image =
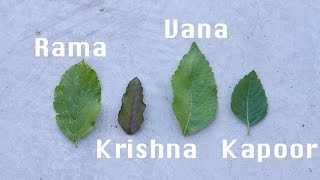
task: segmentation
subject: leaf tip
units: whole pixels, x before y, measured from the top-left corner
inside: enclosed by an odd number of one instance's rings
[[[193,42],[191,46],[191,49],[199,49],[196,43],[197,42]]]
[[[248,74],[251,75],[257,76],[257,74],[255,70],[253,70]]]
[[[140,82],[139,78],[137,77],[136,77],[131,80],[133,81]]]

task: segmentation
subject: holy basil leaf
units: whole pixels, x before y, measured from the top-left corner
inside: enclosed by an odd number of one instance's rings
[[[185,55],[181,61],[179,66],[175,73],[172,77],[171,84],[173,91],[173,100],[172,107],[176,117],[180,125],[183,135],[190,135],[204,128],[212,122],[214,118],[216,112],[217,104],[217,90],[214,78],[214,75],[208,61],[206,59],[199,49],[195,42],[193,43],[189,52]]]
[[[241,121],[247,125],[248,134],[250,134],[250,127],[258,123],[264,118],[267,113],[268,104],[266,95],[262,85],[255,71],[251,71],[248,75],[245,75],[243,79],[241,79],[237,85],[236,85],[232,94],[231,108],[233,112]]]
[[[101,105],[100,103],[101,99],[101,89],[100,82],[95,71],[88,66],[83,60],[77,64],[70,67],[65,73],[62,77],[59,85],[55,89],[54,101],[53,105],[55,110],[57,114],[56,117],[57,123],[60,129],[64,135],[74,143],[77,144],[78,140],[86,135],[94,129],[96,119],[99,114]]]
[[[143,101],[143,89],[140,81],[137,77],[132,80],[129,83],[123,96],[122,101],[122,105],[118,115],[118,121],[125,133],[129,135],[132,135],[138,131],[144,120],[143,114],[146,106]]]

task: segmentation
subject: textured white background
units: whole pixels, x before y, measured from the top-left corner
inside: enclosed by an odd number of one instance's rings
[[[319,143],[320,135],[320,75],[320,3],[316,0],[272,0],[263,2],[258,0],[238,1],[227,0],[177,1],[147,1],[137,0],[131,1],[75,0],[0,0],[0,175],[0,179],[168,179],[241,179],[245,180],[252,179],[320,179],[320,150],[315,151],[313,159],[286,159],[280,160],[272,158],[258,164],[255,160],[233,159],[222,159],[221,144],[224,138],[228,139],[237,138],[239,142],[260,143]],[[177,18],[182,22],[200,23],[205,22],[213,25],[220,22],[227,23],[229,30],[229,38],[225,40],[211,39],[195,39],[212,66],[218,88],[218,111],[214,122],[208,127],[200,132],[189,137],[183,137],[171,109],[172,93],[170,81],[172,75],[183,55],[188,51],[193,40],[178,38],[171,40],[164,38],[164,18]],[[90,57],[86,60],[98,73],[102,86],[102,110],[94,131],[80,141],[78,149],[62,135],[56,124],[54,110],[52,105],[54,89],[66,69],[81,59],[77,57],[55,58],[57,57],[39,58],[34,57],[34,37],[46,37],[51,41],[85,41],[89,42],[102,41],[107,43],[107,56],[103,58]],[[117,117],[122,95],[128,82],[136,75],[140,78],[144,87],[145,101],[147,108],[145,112],[145,121],[140,131],[132,137],[134,143],[148,143],[152,138],[163,144],[170,142],[182,144],[189,142],[197,144],[198,158],[193,160],[183,159],[96,159],[96,139],[111,139],[115,142],[126,142],[128,138],[118,125]],[[269,113],[264,120],[253,128],[251,136],[246,136],[246,127],[235,118],[230,109],[230,99],[234,84],[252,69],[256,70],[265,88],[269,103]],[[236,151],[240,152],[239,145]]]

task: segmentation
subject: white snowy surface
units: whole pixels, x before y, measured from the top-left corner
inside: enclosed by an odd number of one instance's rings
[[[148,1],[136,0],[132,1],[74,0],[1,0],[0,5],[0,172],[0,179],[125,179],[129,180],[154,179],[209,179],[260,180],[275,179],[305,180],[320,179],[320,150],[315,151],[313,159],[268,159],[258,164],[256,159],[222,159],[222,139],[238,139],[239,143],[303,143],[320,143],[320,2],[316,0],[280,0],[260,1],[256,0],[242,1],[222,0],[183,1],[171,0]],[[90,57],[86,58],[88,64],[97,71],[102,85],[102,112],[97,120],[96,129],[80,141],[77,148],[63,136],[56,124],[53,104],[54,89],[66,69],[81,60],[77,57],[56,58],[58,57],[36,58],[34,54],[34,41],[35,37],[46,37],[51,41],[86,41],[92,43],[96,41],[103,41],[107,43],[107,54],[105,58]],[[189,50],[192,41],[196,41],[199,47],[206,56],[214,72],[218,90],[218,111],[214,122],[205,129],[189,137],[183,137],[171,108],[172,94],[170,79],[183,55]],[[134,143],[149,143],[152,138],[163,144],[171,142],[182,144],[189,142],[197,145],[197,159],[96,159],[96,139],[112,139],[113,143],[126,142],[130,137]],[[232,113],[230,107],[231,94],[235,85],[242,77],[255,68],[265,88],[269,104],[269,112],[265,119],[253,128],[251,137],[246,135],[246,128]],[[133,136],[127,136],[118,125],[117,118],[122,95],[128,82],[135,76],[139,77],[143,84],[146,104],[145,121],[140,131]],[[228,39],[164,39],[164,22],[166,18],[176,18],[183,22],[197,23],[204,22],[212,24],[221,22],[228,24]],[[235,150],[240,154],[240,145]]]

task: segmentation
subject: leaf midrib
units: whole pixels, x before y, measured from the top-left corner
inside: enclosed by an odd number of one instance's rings
[[[137,99],[137,94],[136,92],[137,88],[136,84],[134,84],[133,99],[132,103],[131,104],[132,110],[130,114],[129,125],[129,134],[133,133],[131,132],[132,130],[133,116],[136,112],[135,109],[134,105]],[[132,112],[134,112],[135,110],[135,113]]]
[[[76,145],[77,143],[77,128],[79,116],[79,113],[80,113],[82,109],[79,112],[80,106],[81,99],[84,97],[84,94],[82,89],[85,89],[89,87],[83,88],[82,86],[84,85],[80,82],[82,82],[80,79],[81,74],[79,73],[79,69],[76,70],[78,70],[79,82],[80,80],[79,85],[79,97],[77,103],[75,104],[77,112],[76,110],[76,114],[74,126],[74,141]]]
[[[82,97],[81,89],[82,85],[80,80],[79,86],[80,84],[79,93],[80,95],[76,104],[76,108],[77,112],[76,110],[76,115],[74,127],[74,137],[75,145],[77,141],[76,130],[77,125],[79,116],[79,108],[80,100]],[[79,74],[79,69],[78,72]]]
[[[190,109],[188,118],[187,123],[184,130],[183,134],[186,135],[187,128],[188,128],[192,113],[193,103],[192,104],[193,100],[193,92],[192,94],[193,90],[193,85],[194,69],[194,62],[192,58],[192,64],[191,62],[192,66],[192,68],[191,72],[192,70],[191,83],[191,87],[190,102]]]
[[[252,77],[250,77],[249,85],[247,94],[246,109],[246,118],[247,124],[248,134],[250,133],[250,129],[249,114],[249,103],[250,93],[251,85]]]

